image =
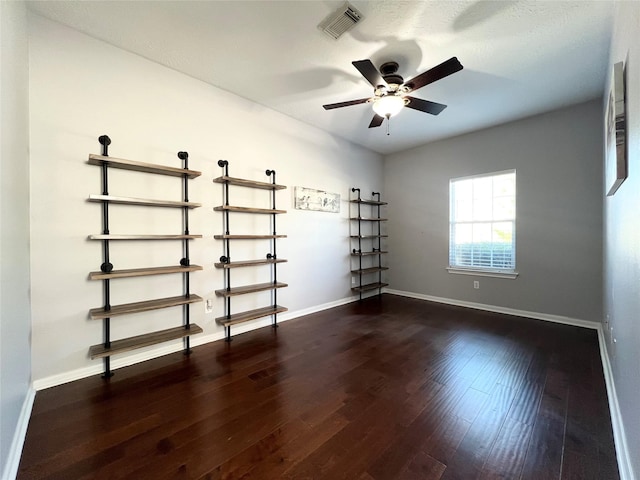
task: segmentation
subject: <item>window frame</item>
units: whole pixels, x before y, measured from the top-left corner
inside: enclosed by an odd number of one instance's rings
[[[450,178],[449,183],[449,222],[448,245],[448,265],[446,268],[449,273],[468,275],[515,279],[519,274],[516,268],[516,231],[517,209],[517,174],[516,169],[505,170],[461,177]],[[515,185],[514,198],[516,210],[514,210],[514,216],[512,220],[505,220],[513,223],[513,236],[512,240],[513,250],[513,268],[507,269],[494,268],[478,266],[451,265],[452,253],[452,226],[457,223],[453,217],[455,205],[454,204],[453,185],[457,182],[465,180],[470,180],[487,177],[496,177],[501,175],[513,173],[515,177]],[[487,223],[479,221],[472,221],[464,223]],[[492,216],[491,222],[497,221]]]

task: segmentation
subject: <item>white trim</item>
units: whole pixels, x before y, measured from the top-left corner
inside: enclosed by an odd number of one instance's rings
[[[387,293],[451,305],[511,315],[541,320],[557,323],[593,329],[597,330],[601,324],[597,322],[563,316],[535,312],[477,303],[427,295],[418,293],[401,291],[390,289],[383,290]]]
[[[516,168],[512,169],[508,169],[500,171],[494,172],[490,172],[460,177],[451,178],[449,182],[456,181],[467,180],[471,179],[504,175],[512,173],[516,173]]]
[[[26,436],[27,429],[33,406],[35,398],[35,388],[29,387],[20,412],[11,445],[9,451],[4,469],[2,473],[2,480],[13,480],[16,478]]]
[[[633,480],[635,478],[631,461],[631,457],[626,440],[624,425],[621,414],[611,365],[609,359],[604,332],[602,325],[600,324],[598,330],[598,337],[600,348],[600,353],[608,399],[613,433],[616,450],[617,461],[620,475],[620,480]]]
[[[103,367],[101,362],[97,362],[93,365],[38,379],[33,382],[33,388],[38,391],[102,373]],[[180,351],[184,348],[181,340],[170,343],[121,358],[111,360],[111,368],[114,370]],[[357,297],[353,296],[292,312],[287,312],[278,315],[278,323],[357,301]],[[239,334],[267,326],[271,324],[270,316],[262,319],[234,326],[233,335]],[[190,345],[194,347],[224,339],[224,332],[220,331],[206,335],[198,335],[191,338]]]
[[[446,267],[447,271],[452,274],[470,275],[475,276],[492,277],[499,278],[516,279],[519,274],[517,271],[504,271],[473,269],[468,269],[457,267],[448,266],[450,267]]]

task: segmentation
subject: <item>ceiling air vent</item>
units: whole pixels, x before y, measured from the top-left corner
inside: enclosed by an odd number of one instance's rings
[[[328,16],[319,24],[318,28],[331,37],[337,39],[343,34],[352,28],[363,19],[362,14],[353,6],[346,2],[339,9]]]

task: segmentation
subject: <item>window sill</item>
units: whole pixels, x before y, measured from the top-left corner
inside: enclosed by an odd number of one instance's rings
[[[500,271],[494,270],[472,269],[467,269],[456,267],[446,267],[447,271],[452,274],[456,274],[478,276],[501,278],[512,279],[516,279],[519,274],[517,271]]]

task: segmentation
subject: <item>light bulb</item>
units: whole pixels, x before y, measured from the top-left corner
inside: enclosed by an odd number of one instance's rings
[[[402,109],[405,104],[405,102],[403,98],[397,95],[392,94],[388,94],[374,101],[373,105],[373,109],[375,113],[383,117],[388,117],[396,115]]]

